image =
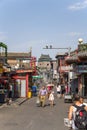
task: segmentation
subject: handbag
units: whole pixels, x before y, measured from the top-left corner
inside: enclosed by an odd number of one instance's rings
[[[64,125],[70,128],[71,128],[72,124],[72,120],[67,119],[69,118],[64,118]]]
[[[40,99],[41,98],[37,97],[36,102],[36,104],[40,104]]]

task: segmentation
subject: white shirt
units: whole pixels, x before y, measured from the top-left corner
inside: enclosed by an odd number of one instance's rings
[[[56,88],[58,93],[59,92],[61,91],[61,86],[59,84]]]
[[[50,101],[54,100],[54,92],[51,92],[49,96],[49,100],[52,100]]]
[[[12,85],[10,85],[10,89],[8,90],[12,91]]]

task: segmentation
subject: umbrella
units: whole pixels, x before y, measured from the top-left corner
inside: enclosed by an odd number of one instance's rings
[[[47,87],[50,86],[54,86],[54,84],[48,84]]]

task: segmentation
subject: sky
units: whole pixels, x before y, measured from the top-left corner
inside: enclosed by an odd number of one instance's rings
[[[31,48],[32,50],[32,56],[36,56],[37,60],[41,55],[42,54],[49,54],[52,59],[54,59],[58,52],[67,52],[68,50],[69,49],[62,49],[64,48],[71,48],[71,51],[77,48],[78,44],[78,38],[82,38],[84,43],[86,43],[87,41],[87,0],[0,0],[0,42],[1,42],[5,43],[8,47],[8,52],[29,52]],[[53,48],[57,48],[55,49],[43,49],[46,45],[50,46],[51,44]],[[59,48],[63,48],[61,49],[57,49]]]

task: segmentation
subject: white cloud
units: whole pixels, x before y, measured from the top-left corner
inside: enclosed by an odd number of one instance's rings
[[[68,7],[70,10],[79,10],[87,8],[87,0],[83,0],[83,1],[76,3]]]
[[[85,33],[75,32],[71,32],[66,35],[68,35],[73,37],[76,36],[80,36],[84,34]]]

